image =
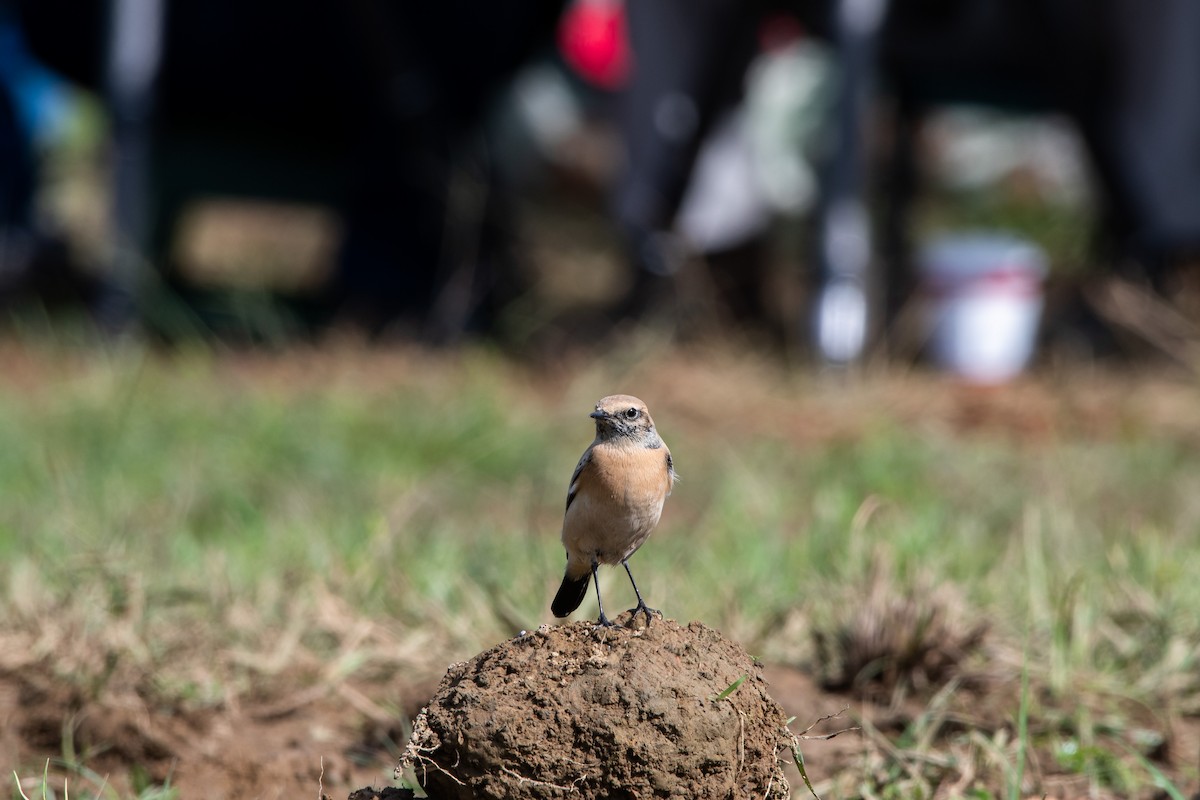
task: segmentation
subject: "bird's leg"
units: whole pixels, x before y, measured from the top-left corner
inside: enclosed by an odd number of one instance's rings
[[[599,610],[599,619],[596,627],[611,627],[615,624],[607,618],[604,612],[601,598],[598,574],[598,561],[593,558],[591,569],[596,591]]]
[[[638,613],[644,614],[646,618],[647,627],[650,623],[652,614],[662,614],[656,609],[649,608],[646,604],[639,591],[626,560],[621,562],[625,569],[633,587],[638,601],[637,606],[629,611],[635,619]]]

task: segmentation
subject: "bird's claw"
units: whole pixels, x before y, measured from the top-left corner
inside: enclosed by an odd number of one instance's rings
[[[646,625],[649,626],[653,615],[662,616],[662,612],[657,609],[653,609],[647,606],[644,602],[640,602],[638,605],[627,611],[632,615],[631,619],[636,620],[637,614],[642,613],[646,619]]]

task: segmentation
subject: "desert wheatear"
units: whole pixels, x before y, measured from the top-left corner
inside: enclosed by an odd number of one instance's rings
[[[648,624],[653,610],[645,604],[626,562],[646,540],[659,521],[664,504],[676,479],[671,453],[656,430],[645,403],[630,395],[612,395],[599,400],[591,417],[595,419],[596,437],[582,456],[571,478],[561,536],[567,555],[566,573],[550,608],[556,617],[565,617],[580,606],[587,592],[589,580],[594,580],[600,609],[599,626],[613,625],[603,611],[597,574],[599,564],[623,565],[629,576],[639,603],[631,612],[645,614]]]

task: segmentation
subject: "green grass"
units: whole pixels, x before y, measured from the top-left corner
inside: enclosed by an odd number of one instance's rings
[[[812,666],[815,653],[809,630],[839,630],[884,573],[891,592],[989,626],[991,667],[1031,686],[1020,692],[1020,750],[1000,731],[961,733],[953,746],[1026,781],[1025,748],[1058,747],[1060,766],[1118,794],[1168,779],[1137,750],[1122,750],[1141,721],[1130,709],[1197,708],[1200,649],[1199,444],[1133,413],[1100,437],[1058,436],[1031,442],[1002,428],[966,435],[935,419],[923,424],[881,405],[846,400],[856,390],[777,371],[742,388],[754,401],[740,408],[737,391],[703,402],[703,365],[669,378],[647,368],[600,361],[573,375],[544,378],[486,352],[392,356],[357,351],[271,357],[20,346],[7,352],[32,365],[31,377],[0,386],[0,633],[34,637],[57,625],[78,647],[48,655],[60,675],[98,692],[131,663],[150,674],[160,703],[214,704],[271,676],[270,655],[285,644],[307,655],[312,681],[390,666],[431,674],[517,631],[550,621],[548,605],[564,561],[557,533],[568,475],[591,436],[587,412],[597,396],[621,389],[647,398],[682,476],[658,533],[631,563],[648,603],[681,620],[700,619],[765,659]],[[854,781],[819,788],[824,796],[864,796],[872,781],[932,789],[948,767],[928,754],[946,738],[917,730]],[[815,410],[851,422],[836,436],[789,434]],[[362,618],[382,626],[372,648],[348,642],[339,622]],[[634,599],[622,572],[602,573],[605,597],[614,609]],[[973,796],[1017,796],[1017,785],[968,786]],[[217,652],[217,667],[197,672],[195,651]],[[778,420],[745,418],[770,408]],[[913,391],[952,391],[924,384]]]

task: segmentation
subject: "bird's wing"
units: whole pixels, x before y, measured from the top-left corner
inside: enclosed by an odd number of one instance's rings
[[[592,455],[592,449],[590,446],[582,455],[571,477],[566,502],[565,510],[569,509],[577,494],[579,487],[579,479],[586,466],[590,463]]]

